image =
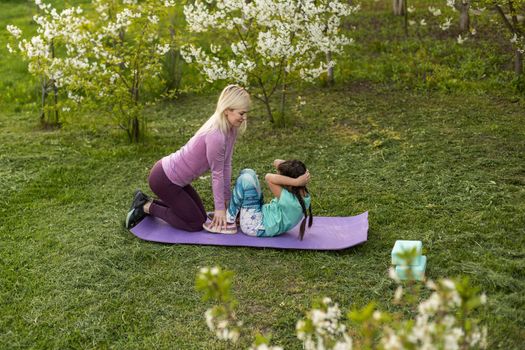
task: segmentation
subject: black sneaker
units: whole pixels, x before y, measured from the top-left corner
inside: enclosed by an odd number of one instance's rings
[[[146,215],[142,207],[136,207],[138,208],[131,209],[128,213],[127,215],[125,224],[127,229],[130,229],[137,225]]]
[[[130,210],[132,210],[136,208],[142,208],[149,200],[150,202],[150,198],[146,195],[139,189],[137,189],[134,194],[134,198],[131,205]]]

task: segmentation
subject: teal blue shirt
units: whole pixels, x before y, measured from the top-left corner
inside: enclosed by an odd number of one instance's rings
[[[297,225],[304,216],[301,205],[296,197],[290,192],[283,188],[281,193],[280,198],[274,198],[270,203],[262,205],[263,219],[263,223],[265,231],[261,232],[260,236],[276,236],[288,231]],[[307,210],[310,206],[310,195],[303,197],[306,208]]]

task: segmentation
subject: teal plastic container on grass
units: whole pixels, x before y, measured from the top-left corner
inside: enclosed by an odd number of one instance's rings
[[[406,280],[411,279],[419,281],[423,280],[425,277],[425,272],[426,268],[427,260],[426,256],[420,256],[420,265],[413,265],[409,266],[405,265],[399,265],[395,267],[396,275],[397,273],[398,278],[402,280]]]
[[[414,260],[409,264],[415,266],[420,266],[422,263],[422,242],[414,240],[397,240],[392,250],[391,254],[392,264],[394,265],[405,266],[409,265],[406,261],[399,256],[400,253],[414,249],[416,250],[416,256]]]

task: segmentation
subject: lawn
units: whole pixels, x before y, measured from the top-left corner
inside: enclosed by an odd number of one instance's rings
[[[0,348],[89,348],[228,349],[227,345],[215,340],[205,325],[204,312],[211,305],[202,303],[193,283],[200,266],[220,265],[235,272],[234,293],[239,302],[238,315],[251,335],[260,332],[272,335],[272,343],[296,350],[301,345],[294,335],[295,324],[316,297],[330,296],[346,310],[376,300],[381,309],[397,310],[391,302],[396,285],[387,277],[391,249],[396,239],[422,239],[428,262],[427,276],[432,279],[465,275],[488,296],[487,310],[479,316],[489,328],[489,349],[521,349],[525,340],[525,130],[523,102],[495,91],[475,92],[408,89],[358,77],[330,88],[306,87],[299,93],[307,104],[291,111],[295,123],[284,129],[275,129],[266,119],[261,105],[254,105],[247,133],[238,141],[234,154],[233,173],[250,166],[260,174],[270,171],[273,158],[297,158],[306,162],[312,174],[310,189],[314,215],[347,216],[369,211],[369,239],[365,244],[339,252],[326,252],[157,244],[138,240],[122,226],[134,189],[141,188],[148,192],[147,173],[156,160],[180,148],[213,111],[218,92],[184,95],[174,101],[166,101],[149,109],[149,133],[146,142],[132,146],[108,119],[96,113],[68,116],[62,130],[43,131],[38,128],[38,117],[30,102],[32,87],[20,61],[2,54],[0,71],[5,78],[0,85],[5,98],[1,99],[0,133]],[[24,6],[1,3],[1,26],[28,15]],[[209,211],[213,204],[209,177],[194,182]],[[247,348],[251,343],[245,338],[238,348]]]

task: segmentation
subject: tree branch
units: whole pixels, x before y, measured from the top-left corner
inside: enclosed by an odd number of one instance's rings
[[[508,3],[509,8],[512,20],[513,26],[515,30],[515,33],[519,34],[521,37],[521,32],[519,28],[519,24],[517,18],[516,11],[514,8],[513,1],[511,0],[509,0]]]
[[[511,32],[512,33],[516,33],[516,31],[512,24],[510,22],[505,15],[505,14],[502,9],[499,5],[495,3],[494,5],[496,10],[500,15],[503,21],[506,26]]]

